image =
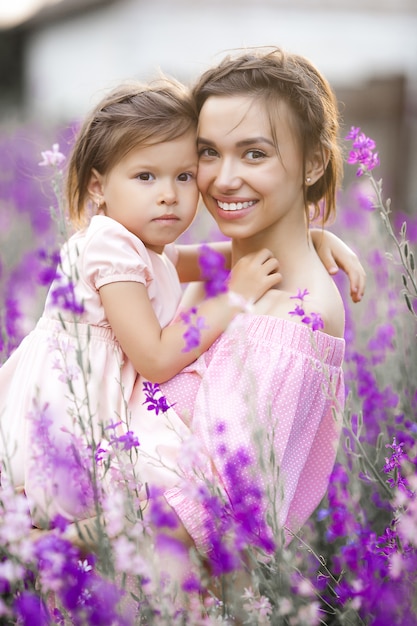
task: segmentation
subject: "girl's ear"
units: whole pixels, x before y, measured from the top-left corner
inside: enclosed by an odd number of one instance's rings
[[[320,145],[312,152],[306,163],[306,180],[308,180],[309,185],[313,185],[324,173],[330,158],[330,151],[326,149]]]
[[[91,171],[90,179],[87,188],[90,195],[92,201],[99,206],[103,203],[103,177],[94,167]]]

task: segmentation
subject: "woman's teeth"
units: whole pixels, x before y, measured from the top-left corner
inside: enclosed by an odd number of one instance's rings
[[[254,205],[256,201],[240,202],[236,202],[229,203],[217,201],[218,206],[223,210],[228,211],[234,211],[248,208]]]

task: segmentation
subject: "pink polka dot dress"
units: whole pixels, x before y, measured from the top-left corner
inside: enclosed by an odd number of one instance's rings
[[[190,427],[196,440],[209,460],[205,468],[205,478],[215,482],[233,507],[244,492],[253,493],[256,487],[263,495],[263,511],[272,513],[273,524],[284,530],[288,542],[307,520],[323,498],[334,463],[340,435],[344,402],[344,384],[342,368],[345,341],[318,331],[313,332],[303,324],[267,316],[241,314],[232,323],[229,328],[204,355],[174,378],[160,386],[170,404],[175,403],[174,409]],[[200,550],[209,551],[207,523],[211,512],[192,494],[197,492],[184,483],[166,491],[166,499],[175,510]],[[189,471],[187,479],[198,484],[201,477]]]

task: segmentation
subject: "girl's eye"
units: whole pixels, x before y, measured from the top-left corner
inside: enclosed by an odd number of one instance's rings
[[[137,178],[140,180],[145,181],[149,181],[154,179],[154,176],[149,172],[143,172],[139,174],[138,173]]]
[[[200,149],[198,154],[199,158],[215,157],[218,155],[217,151],[213,148],[208,147],[206,148],[202,148]]]
[[[184,172],[178,175],[178,180],[181,182],[187,182],[193,179],[194,177],[194,175],[192,173],[188,172]]]
[[[246,157],[250,160],[259,160],[263,158],[265,158],[266,154],[263,151],[255,149],[253,149],[246,152]]]

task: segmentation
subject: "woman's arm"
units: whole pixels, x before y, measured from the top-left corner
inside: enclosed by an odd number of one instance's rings
[[[333,233],[327,230],[316,228],[318,229],[310,229],[311,236],[316,250],[323,264],[331,275],[336,274],[340,268],[347,274],[350,284],[350,294],[353,302],[360,302],[364,294],[366,279],[366,274],[364,269],[357,256],[349,246]]]
[[[327,230],[313,227],[310,231],[314,245],[324,266],[331,275],[336,274],[341,269],[346,273],[350,282],[350,292],[353,302],[360,302],[364,295],[366,280],[366,273],[357,256],[349,246],[333,233]],[[179,256],[176,268],[181,282],[185,283],[198,281],[202,278],[199,263],[200,244],[194,245],[178,245]],[[231,268],[231,243],[227,241],[207,244],[225,257],[225,268]]]
[[[149,381],[161,383],[171,378],[194,360],[209,347],[226,328],[235,316],[245,308],[245,302],[250,301],[256,302],[263,294],[279,282],[278,262],[271,254],[269,250],[264,250],[242,257],[232,270],[228,286],[229,291],[207,299],[192,311],[191,326],[197,330],[198,346],[186,350],[184,334],[191,325],[180,321],[162,329],[152,307],[146,288],[143,284],[134,282],[119,282],[107,284],[100,288],[100,294],[108,321],[125,354],[132,362],[136,370]]]

